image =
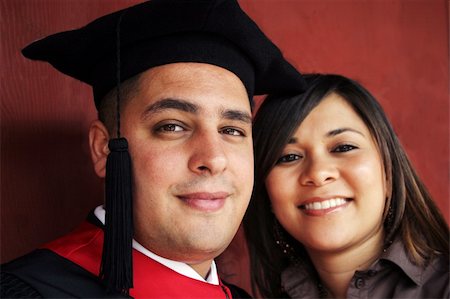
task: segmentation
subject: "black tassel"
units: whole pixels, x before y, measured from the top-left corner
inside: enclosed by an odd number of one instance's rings
[[[116,32],[117,36],[116,43],[116,60],[117,66],[116,73],[117,79],[116,120],[117,138],[110,139],[108,144],[110,152],[107,158],[106,166],[105,187],[105,209],[106,213],[105,220],[103,251],[100,272],[100,278],[106,287],[109,293],[116,292],[128,296],[129,289],[133,287],[132,249],[133,229],[132,194],[131,159],[128,150],[128,143],[125,138],[121,138],[120,129],[121,80],[120,29],[121,21],[124,13],[122,13],[117,23]]]
[[[131,167],[131,161],[128,149],[128,141],[124,138],[114,138],[109,141],[110,154],[108,156],[106,166],[105,191],[105,207],[106,213],[104,235],[103,253],[100,273],[100,277],[109,292],[117,291],[125,295],[129,296],[129,288],[133,288],[132,249],[133,228],[132,205],[132,190]]]

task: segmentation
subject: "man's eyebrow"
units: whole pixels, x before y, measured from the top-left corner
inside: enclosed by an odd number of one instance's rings
[[[239,110],[229,109],[225,109],[221,114],[224,119],[241,121],[247,124],[251,124],[252,122],[252,118],[250,114],[248,112]]]
[[[330,131],[326,134],[327,137],[331,137],[347,132],[351,132],[356,133],[364,137],[365,135],[361,132],[355,129],[350,128],[346,127],[342,128],[338,128]]]
[[[184,112],[195,113],[198,111],[198,107],[195,105],[191,103],[184,100],[171,98],[166,98],[158,101],[152,104],[146,108],[142,114],[142,119],[146,119],[147,118],[151,115],[167,109],[172,109],[184,111]]]

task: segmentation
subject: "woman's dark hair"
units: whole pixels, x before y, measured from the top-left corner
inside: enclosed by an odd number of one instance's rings
[[[425,266],[436,254],[449,255],[449,230],[447,224],[423,183],[417,175],[400,143],[383,110],[374,97],[363,87],[355,81],[339,75],[329,75],[315,74],[305,76],[308,88],[305,93],[292,97],[268,96],[259,109],[254,120],[253,132],[255,155],[255,184],[252,198],[244,220],[244,227],[249,248],[253,293],[257,291],[264,297],[284,297],[281,285],[281,273],[292,261],[283,254],[274,237],[275,216],[271,211],[271,206],[265,185],[265,180],[279,158],[288,141],[305,118],[324,98],[333,93],[338,95],[348,102],[365,123],[375,140],[381,154],[387,181],[388,191],[383,217],[386,245],[398,236],[403,242],[413,264]],[[312,276],[316,275],[308,256],[302,245],[281,228],[289,243],[294,246],[298,260]],[[389,212],[393,215],[388,217]]]

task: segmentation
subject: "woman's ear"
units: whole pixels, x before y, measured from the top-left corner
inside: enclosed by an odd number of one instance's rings
[[[91,125],[89,131],[89,142],[91,157],[93,163],[94,169],[96,173],[99,177],[104,178],[106,170],[106,162],[109,151],[108,145],[109,139],[109,134],[107,129],[103,123],[99,120],[95,120]]]

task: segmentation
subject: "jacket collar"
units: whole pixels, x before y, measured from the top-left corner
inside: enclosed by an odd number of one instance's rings
[[[409,258],[405,247],[400,237],[397,237],[393,243],[384,251],[380,258],[380,263],[386,262],[395,264],[399,268],[405,273],[407,277],[413,281],[417,285],[422,285],[422,278],[423,268],[411,262]],[[380,267],[379,263],[377,261],[377,267]]]
[[[413,282],[417,285],[422,285],[422,278],[423,268],[414,264],[409,260],[407,252],[400,237],[397,237],[393,243],[389,246],[367,271],[372,270],[379,271],[387,267],[394,265],[397,269],[401,271]],[[284,289],[291,297],[300,298],[312,298],[311,295],[319,297],[319,294],[317,284],[313,277],[312,273],[310,273],[300,264],[298,265],[291,265],[281,273],[281,282]]]

